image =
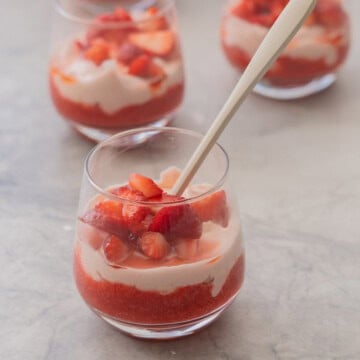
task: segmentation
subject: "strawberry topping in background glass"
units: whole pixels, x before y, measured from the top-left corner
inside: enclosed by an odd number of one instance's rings
[[[261,82],[256,86],[255,91],[265,96],[280,99],[291,99],[306,96],[320,91],[330,86],[336,80],[336,72],[344,62],[348,54],[350,38],[349,17],[341,0],[318,0],[316,7],[297,34],[267,73]],[[287,4],[289,0],[229,0],[222,20],[221,31],[221,40],[224,51],[231,64],[242,71],[245,69],[269,29]]]
[[[76,130],[95,141],[99,141],[116,132],[144,125],[165,126],[170,122],[182,101],[184,92],[184,73],[176,22],[175,6],[171,0],[137,1],[118,1],[117,4],[125,4],[125,7],[114,6],[114,2],[93,3],[86,1],[56,0],[56,16],[54,24],[54,41],[50,65],[49,80],[52,99],[58,111]]]
[[[171,195],[171,190],[191,154],[199,143],[202,137],[194,132],[171,128],[143,128],[120,133],[99,144],[87,159],[77,223],[74,263],[74,271],[77,287],[86,304],[100,317],[123,332],[140,338],[167,339],[188,335],[214,321],[233,301],[242,284],[244,275],[244,251],[236,200],[228,178],[228,157],[219,145],[215,146],[190,185],[181,196]],[[135,133],[148,137],[148,141],[137,147],[128,146]]]

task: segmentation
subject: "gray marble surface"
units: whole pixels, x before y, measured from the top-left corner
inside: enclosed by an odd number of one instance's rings
[[[72,253],[73,233],[83,161],[92,145],[72,132],[54,110],[48,96],[46,73],[50,20],[50,4],[48,0],[13,0],[2,3],[1,38],[0,126],[0,358],[6,360],[49,359],[53,360],[80,359],[205,359],[324,359],[351,360],[360,359],[360,111],[360,23],[354,15],[354,37],[351,55],[336,85],[324,93],[302,100],[282,103],[251,95],[222,137],[221,142],[229,152],[236,181],[246,242],[247,258],[246,282],[236,302],[216,323],[198,334],[182,340],[156,343],[130,339],[104,323],[89,311],[76,292],[72,278]],[[187,69],[187,89],[186,100],[175,125],[205,131],[238,77],[226,62],[219,48],[218,25],[221,1],[203,1],[177,0]],[[353,15],[360,14],[360,2],[349,0]]]

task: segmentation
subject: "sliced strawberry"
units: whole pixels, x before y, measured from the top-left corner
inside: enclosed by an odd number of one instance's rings
[[[175,45],[175,41],[174,36],[171,30],[158,30],[160,31],[138,32],[134,32],[129,35],[129,41],[135,45],[153,55],[160,56],[165,56],[170,54],[173,49]]]
[[[146,10],[144,17],[139,24],[139,29],[143,31],[149,31],[164,30],[168,28],[168,23],[166,19],[162,16],[159,16],[159,9],[155,7],[151,7]]]
[[[91,225],[110,234],[118,236],[122,238],[127,238],[129,230],[126,222],[123,218],[122,213],[122,204],[112,201],[104,201],[99,203],[93,208],[87,211],[80,219],[82,221],[87,224]]]
[[[124,42],[118,49],[116,55],[117,60],[127,65],[131,63],[134,59],[140,55],[141,55],[141,50],[133,44],[128,42]]]
[[[107,233],[95,227],[85,223],[81,221],[78,221],[77,226],[77,233],[79,237],[80,240],[87,243],[93,248],[96,250],[98,250],[104,242],[110,235]]]
[[[304,23],[305,26],[313,26],[316,22],[316,17],[314,13],[311,13],[308,17]]]
[[[141,192],[146,198],[150,198],[154,197],[159,196],[161,195],[163,191],[162,190],[152,179],[137,173],[132,173],[129,177],[129,185],[134,189]]]
[[[162,172],[160,175],[160,179],[159,184],[160,187],[166,189],[171,189],[175,184],[181,173],[180,169],[179,169],[175,167],[170,167]]]
[[[178,205],[163,207],[156,213],[149,227],[149,231],[158,232],[162,233],[169,241],[180,238],[186,238],[193,239],[200,238],[202,231],[202,224],[200,219],[188,204],[184,205]]]
[[[337,27],[341,26],[345,24],[347,20],[347,15],[341,6],[339,1],[335,0],[319,0],[316,6],[315,11],[316,16],[319,22],[324,25],[330,27]]]
[[[229,212],[227,204],[226,195],[225,191],[221,190],[214,193],[198,201],[192,203],[191,206],[196,213],[202,221],[212,221],[224,227],[228,226],[229,216]]]
[[[139,239],[138,241],[141,251],[147,256],[152,259],[159,260],[163,258],[168,254],[170,247],[165,237],[161,233],[155,232],[145,232]]]
[[[97,39],[92,42],[92,43],[90,47],[85,51],[84,56],[87,59],[93,62],[97,65],[101,65],[102,62],[109,58],[110,49],[108,44],[107,43],[107,42],[101,39]]]
[[[131,232],[135,234],[141,233],[147,229],[146,224],[143,224],[146,218],[151,212],[150,208],[147,207],[124,203],[122,207],[121,213],[123,218]],[[146,201],[146,197],[138,190],[131,189],[127,186],[122,186],[112,190],[112,193],[121,197],[128,200],[137,201]]]
[[[230,13],[235,16],[242,18],[247,18],[253,14],[254,14],[255,10],[255,2],[253,1],[241,1],[230,10]]]
[[[182,239],[178,241],[177,241],[175,245],[175,249],[178,257],[185,260],[189,260],[193,258],[198,254],[199,250],[199,239]]]
[[[138,56],[130,63],[128,73],[129,71],[129,74],[141,77],[147,77],[149,65],[150,65],[151,59],[148,55],[143,54],[143,55]]]
[[[126,241],[116,236],[112,235],[104,242],[103,247],[103,251],[107,261],[110,265],[117,266],[121,265],[122,262],[128,257],[130,253],[130,249]]]

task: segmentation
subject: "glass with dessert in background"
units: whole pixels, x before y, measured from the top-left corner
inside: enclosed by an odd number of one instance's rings
[[[92,310],[104,320],[127,334],[140,338],[157,339],[169,339],[189,335],[214,321],[232,302],[242,286],[244,275],[244,252],[236,196],[229,180],[229,164],[226,152],[218,145],[214,146],[190,185],[181,196],[171,194],[171,189],[203,136],[191,131],[172,128],[143,128],[130,130],[116,135],[99,144],[90,154],[86,161],[77,221],[74,262],[74,272],[77,288],[83,299]],[[142,145],[132,146],[134,135],[148,139]]]
[[[350,31],[349,16],[343,1],[339,0],[318,0],[316,7],[300,30],[281,55],[266,74],[262,80],[255,88],[255,92],[268,97],[278,99],[292,99],[307,96],[325,89],[331,85],[336,79],[336,73],[344,62],[347,56],[350,44]],[[221,23],[221,43],[226,56],[230,63],[241,71],[245,69],[269,29],[287,4],[289,0],[230,0],[227,4]]]
[[[52,100],[57,110],[78,132],[95,141],[100,141],[117,132],[141,126],[165,126],[171,121],[182,102],[184,91],[184,71],[176,20],[175,6],[173,0],[132,1],[54,0],[56,13],[53,25],[53,43],[49,71],[49,81]]]

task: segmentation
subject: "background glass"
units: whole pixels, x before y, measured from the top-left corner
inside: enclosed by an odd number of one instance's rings
[[[146,125],[165,126],[170,122],[183,99],[184,87],[184,73],[176,19],[175,7],[172,0],[136,1],[115,1],[55,0],[55,11],[51,57],[49,69],[49,81],[52,100],[59,113],[78,131],[89,138],[99,141],[119,131]]]

